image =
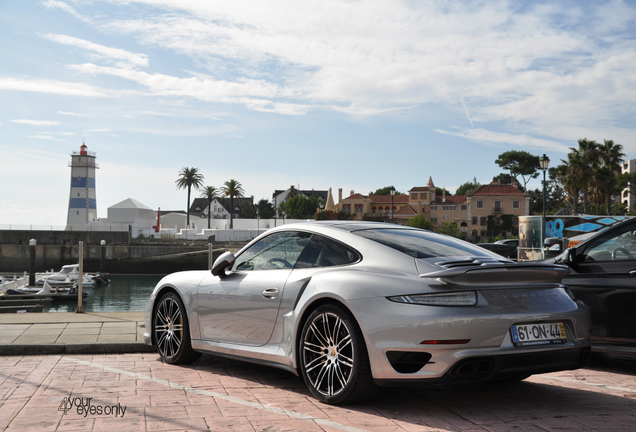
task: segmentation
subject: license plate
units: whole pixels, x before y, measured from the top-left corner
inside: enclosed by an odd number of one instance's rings
[[[543,323],[539,324],[512,325],[511,329],[512,339],[516,346],[540,345],[553,344],[561,344],[566,342],[566,333],[563,323]]]

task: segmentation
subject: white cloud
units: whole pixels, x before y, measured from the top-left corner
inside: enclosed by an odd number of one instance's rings
[[[452,4],[369,0],[345,3],[333,1],[311,2],[280,1],[275,2],[240,0],[231,3],[168,1],[157,2],[139,1],[135,3],[155,5],[160,10],[143,18],[112,20],[102,25],[105,29],[135,36],[144,43],[192,57],[208,67],[213,76],[233,76],[237,82],[213,78],[179,78],[156,74],[145,77],[129,72],[101,69],[101,73],[109,73],[147,85],[154,92],[193,96],[216,101],[248,94],[255,97],[295,99],[251,103],[249,108],[261,110],[264,105],[279,104],[276,112],[302,114],[317,106],[362,115],[374,115],[414,104],[445,103],[461,94],[465,101],[470,101],[472,122],[504,117],[514,122],[527,121],[527,105],[532,104],[538,131],[554,116],[540,113],[549,105],[562,112],[571,109],[563,97],[568,89],[591,97],[596,95],[591,89],[611,85],[612,89],[604,98],[631,105],[632,72],[635,61],[620,62],[636,52],[630,39],[618,50],[607,50],[600,27],[603,22],[611,26],[620,14],[620,28],[633,21],[633,10],[619,1],[600,6],[596,31],[584,25],[585,14],[570,5],[528,5],[522,13],[514,4],[503,1]],[[586,107],[572,111],[573,121],[587,115],[587,121],[601,109]],[[609,75],[596,70],[607,62],[613,65]],[[604,122],[617,110],[604,106]],[[280,108],[282,103],[292,103],[292,109]]]
[[[491,131],[479,128],[475,129],[467,129],[460,132],[454,132],[437,129],[436,132],[447,135],[460,137],[485,144],[495,144],[516,145],[528,148],[540,149],[543,151],[558,151],[564,153],[568,151],[568,146],[560,142],[556,141],[538,138],[526,135],[516,135],[505,133]]]
[[[91,20],[79,14],[75,8],[64,2],[55,0],[47,0],[41,3],[47,8],[50,9],[60,9],[72,15],[76,18],[87,23],[91,23]]]
[[[79,96],[100,97],[108,96],[106,92],[87,84],[81,83],[73,83],[50,80],[32,79],[24,79],[0,77],[0,89],[9,90],[13,90],[44,93]]]
[[[84,117],[88,117],[88,115],[86,114],[70,112],[58,111],[57,113],[59,114],[73,116]]]
[[[25,124],[27,124],[33,126],[58,126],[60,123],[56,121],[38,120],[20,119],[16,119],[18,120],[11,120],[12,123]]]
[[[149,66],[148,56],[144,54],[134,53],[118,48],[109,47],[67,35],[53,34],[49,34],[42,35],[47,39],[57,43],[68,45],[83,49],[91,52],[95,55],[103,59],[110,60],[119,60],[132,65],[140,67]]]
[[[65,140],[52,136],[51,134],[43,133],[44,134],[32,135],[27,136],[27,138],[33,138],[37,139],[50,140],[62,142],[66,142]]]
[[[636,9],[621,1],[615,0],[598,4],[520,3],[501,0],[477,2],[405,2],[397,0],[323,1],[298,2],[291,0],[270,1],[238,0],[231,2],[167,0],[112,0],[108,2],[131,13],[96,18],[96,28],[110,34],[129,36],[154,49],[171,51],[193,71],[172,72],[136,69],[150,65],[148,56],[68,36],[48,34],[49,39],[91,51],[106,61],[122,60],[114,66],[90,63],[73,65],[73,69],[87,74],[119,77],[142,86],[151,95],[194,98],[205,102],[242,104],[253,110],[300,116],[316,109],[328,109],[357,116],[370,116],[407,111],[421,105],[437,106],[466,115],[473,128],[486,122],[503,121],[513,135],[537,135],[570,140],[573,126],[615,130],[620,118],[633,118],[636,113],[636,74],[636,48],[633,31]],[[47,7],[57,7],[77,15],[74,9],[62,2],[46,2]],[[139,9],[130,8],[131,3],[141,5]]]

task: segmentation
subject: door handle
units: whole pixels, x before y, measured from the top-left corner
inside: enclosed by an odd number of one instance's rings
[[[273,288],[268,288],[262,291],[262,295],[267,298],[271,299],[275,299],[277,298],[279,293],[279,289],[275,287],[271,287]]]

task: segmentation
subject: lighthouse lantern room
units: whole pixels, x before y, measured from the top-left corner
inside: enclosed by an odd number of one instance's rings
[[[83,143],[79,152],[72,151],[70,165],[71,169],[70,195],[67,222],[67,227],[75,225],[85,225],[92,222],[97,222],[96,200],[95,179],[95,170],[100,167],[95,163],[96,155],[94,152],[88,152],[85,143]]]

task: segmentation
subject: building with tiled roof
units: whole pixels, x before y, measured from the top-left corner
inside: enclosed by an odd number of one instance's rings
[[[339,202],[337,206],[339,211],[353,214],[353,219],[362,220],[377,220],[390,221],[392,207],[394,216],[403,207],[409,204],[409,196],[404,194],[396,195],[363,195],[352,190],[347,198],[342,198],[342,189],[339,189]]]
[[[353,214],[355,219],[394,221],[399,224],[405,224],[414,217],[421,214],[438,228],[447,222],[455,223],[468,240],[483,241],[495,232],[492,225],[502,228],[496,232],[504,237],[515,233],[518,216],[529,215],[529,197],[515,185],[501,185],[496,182],[481,186],[467,196],[447,196],[444,189],[442,196],[436,196],[436,188],[431,177],[426,185],[414,187],[405,195],[373,195],[367,196],[351,191],[349,197],[342,199],[342,189],[339,189],[339,201],[336,207],[341,211]],[[393,211],[391,212],[391,198],[393,198]],[[505,220],[509,221],[507,225],[503,224]]]

